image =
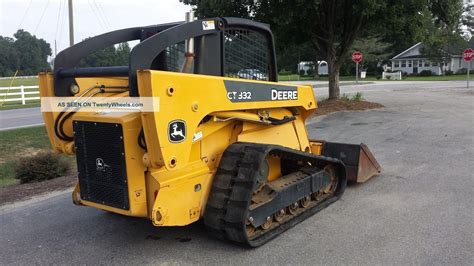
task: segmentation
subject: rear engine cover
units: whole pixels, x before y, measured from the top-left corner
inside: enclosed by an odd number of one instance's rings
[[[74,121],[73,126],[76,149],[77,163],[81,199],[125,210],[129,210],[129,200],[124,146],[122,125],[114,123],[105,123],[82,121]]]

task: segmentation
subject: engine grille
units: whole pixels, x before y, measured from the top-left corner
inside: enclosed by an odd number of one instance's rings
[[[73,125],[76,149],[77,162],[81,199],[122,209],[129,210],[129,200],[124,149],[122,125],[113,123],[100,123],[80,121],[74,121]]]

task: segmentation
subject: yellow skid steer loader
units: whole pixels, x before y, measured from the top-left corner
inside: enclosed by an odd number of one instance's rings
[[[181,22],[113,31],[86,40],[62,51],[55,59],[53,73],[40,73],[40,97],[72,97],[84,105],[98,97],[107,97],[133,99],[151,97],[157,100],[151,109],[138,112],[112,112],[102,111],[80,112],[80,107],[44,112],[43,116],[52,146],[58,152],[77,155],[78,182],[73,193],[73,203],[88,206],[124,215],[149,218],[155,226],[185,226],[202,219],[211,234],[219,238],[254,247],[261,245],[339,199],[345,190],[347,181],[363,182],[382,170],[365,144],[355,145],[310,140],[304,122],[317,107],[313,87],[278,83],[275,51],[272,34],[268,25],[238,18],[212,18],[187,22]],[[141,41],[132,49],[128,66],[90,67],[78,67],[80,60],[97,50],[131,40]]]

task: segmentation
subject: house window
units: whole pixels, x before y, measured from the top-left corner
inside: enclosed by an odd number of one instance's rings
[[[432,65],[433,66],[438,66],[438,63],[437,62],[433,62]]]
[[[401,67],[406,67],[406,62],[407,61],[403,60],[401,62]]]
[[[426,67],[430,67],[430,62],[429,61],[425,61],[424,67],[425,66]]]
[[[399,61],[394,61],[394,67],[397,68],[399,67]]]
[[[412,67],[412,61],[410,60],[408,60],[408,67]]]
[[[419,61],[418,60],[414,60],[413,63],[413,67],[418,67]]]

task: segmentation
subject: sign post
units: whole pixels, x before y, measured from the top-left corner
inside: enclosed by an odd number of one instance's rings
[[[360,52],[357,51],[352,54],[352,61],[356,63],[356,83],[358,83],[359,71],[359,64],[362,60],[363,56],[364,55]]]
[[[468,64],[467,71],[467,88],[469,88],[469,80],[470,68],[471,62],[470,62],[474,57],[474,50],[470,48],[468,48],[464,50],[463,54],[463,58],[467,63]]]

